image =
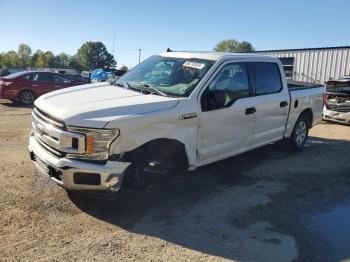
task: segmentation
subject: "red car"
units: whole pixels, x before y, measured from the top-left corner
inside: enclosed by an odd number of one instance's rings
[[[81,84],[73,81],[61,74],[57,73],[37,71],[24,71],[9,75],[5,77],[0,77],[0,98],[8,99],[14,102],[19,102],[25,105],[29,105],[33,104],[34,100],[40,96],[46,93],[56,90]]]

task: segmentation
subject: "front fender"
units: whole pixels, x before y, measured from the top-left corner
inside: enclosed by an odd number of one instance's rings
[[[196,159],[197,131],[198,122],[197,119],[191,119],[181,120],[177,119],[173,121],[169,120],[169,118],[163,120],[155,118],[151,119],[138,118],[138,122],[134,119],[129,121],[128,125],[119,123],[118,127],[120,130],[120,135],[111,146],[111,152],[114,154],[119,154],[129,152],[143,145],[148,142],[158,139],[171,139],[176,140],[184,145],[188,161],[190,167],[195,165]],[[110,123],[107,127],[111,127]]]

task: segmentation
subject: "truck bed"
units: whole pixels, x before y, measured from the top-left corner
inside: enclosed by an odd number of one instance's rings
[[[287,82],[288,87],[290,95],[290,108],[288,120],[286,128],[285,136],[288,137],[292,132],[295,123],[298,117],[299,117],[303,110],[309,108],[313,114],[312,126],[316,124],[321,121],[322,117],[323,99],[323,95],[325,92],[325,86],[321,84],[316,84],[300,82]]]
[[[291,91],[295,90],[299,90],[313,88],[318,88],[324,85],[320,84],[316,84],[305,82],[291,81],[287,81],[288,89]]]

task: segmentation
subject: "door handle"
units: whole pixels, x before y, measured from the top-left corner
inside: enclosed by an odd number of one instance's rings
[[[56,88],[60,88],[62,86],[53,86]]]
[[[252,108],[248,108],[245,110],[245,114],[247,115],[250,114],[254,114],[256,112],[256,108],[254,107],[250,107]]]
[[[287,101],[283,101],[281,102],[280,103],[280,107],[284,107],[288,106],[289,103]]]
[[[32,87],[37,87],[39,85],[32,85]]]

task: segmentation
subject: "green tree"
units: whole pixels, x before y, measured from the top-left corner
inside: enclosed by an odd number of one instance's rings
[[[18,68],[19,62],[19,58],[17,52],[13,51],[8,51],[10,52],[5,53],[2,59],[3,62],[2,62],[5,67],[10,68]]]
[[[82,69],[82,68],[78,61],[77,55],[74,55],[70,57],[70,59],[69,63],[68,68],[72,68],[78,71],[81,71]]]
[[[125,65],[124,65],[120,67],[119,70],[128,71],[129,70],[127,66]]]
[[[56,65],[55,57],[53,53],[50,51],[48,51],[44,53],[44,56],[45,62],[47,66],[47,67],[52,68],[54,68]]]
[[[98,68],[111,67],[115,67],[116,65],[116,61],[115,61],[113,56],[108,52],[104,44],[100,42],[93,42],[89,41],[85,43],[79,48],[79,49],[77,53],[77,58],[80,65],[84,70],[92,70]]]
[[[234,39],[229,39],[221,41],[215,46],[214,51],[219,52],[249,52],[254,51],[254,48],[251,43],[250,43],[246,41],[240,42]]]
[[[18,50],[18,65],[20,68],[24,68],[28,67],[32,65],[32,61],[31,57],[32,51],[28,44],[24,44],[23,43],[19,45]]]
[[[58,59],[58,67],[63,68],[69,68],[70,60],[71,60],[71,56],[63,52],[61,53],[57,56],[56,57],[57,61]]]
[[[4,54],[2,53],[0,53],[0,70],[4,65],[3,64],[3,60]]]
[[[47,65],[43,51],[39,50],[38,50],[33,54],[32,61],[32,65],[36,68],[43,68],[47,67]]]

